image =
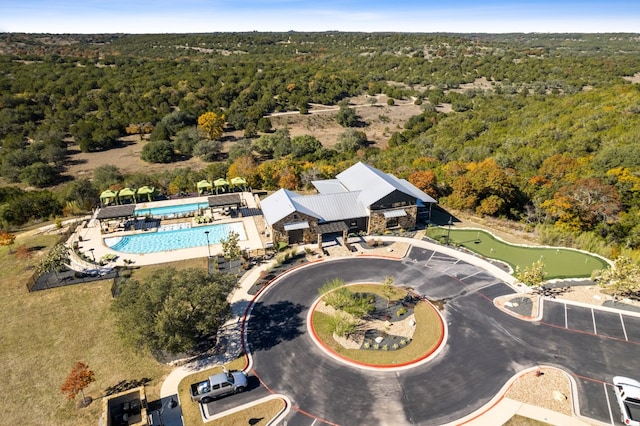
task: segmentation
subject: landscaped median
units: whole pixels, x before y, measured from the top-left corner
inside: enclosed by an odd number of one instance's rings
[[[573,249],[554,247],[516,245],[507,243],[487,232],[475,229],[450,229],[443,227],[428,228],[426,235],[431,238],[446,244],[463,247],[488,259],[495,259],[506,263],[514,270],[518,267],[522,269],[528,267],[534,262],[541,261],[544,265],[545,279],[580,278],[589,278],[594,270],[606,269],[609,265],[605,259],[589,253]]]
[[[336,335],[336,321],[343,313],[339,311],[331,312],[319,308],[324,302],[322,297],[311,308],[310,328],[315,340],[329,352],[341,359],[364,367],[385,368],[395,368],[407,366],[422,361],[427,358],[439,348],[445,338],[445,328],[444,323],[437,309],[429,302],[414,298],[405,290],[395,287],[387,295],[382,284],[357,284],[345,287],[350,293],[359,297],[370,298],[372,304],[388,298],[387,308],[378,307],[366,316],[367,319],[359,323],[353,333],[345,339]],[[399,329],[404,328],[399,323],[410,320],[411,336],[402,335]],[[413,318],[403,319],[404,314]]]

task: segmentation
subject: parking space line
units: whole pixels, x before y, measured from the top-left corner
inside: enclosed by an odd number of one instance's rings
[[[564,310],[565,328],[569,329],[568,328],[568,320],[567,305],[568,304],[564,303]]]
[[[610,399],[606,383],[603,383],[607,404],[608,409],[610,417],[611,425],[615,425],[612,408],[611,407]]]
[[[592,307],[591,310],[592,318],[594,334],[598,335],[597,334],[597,328],[596,324],[594,311]]]
[[[624,319],[623,318],[622,313],[619,313],[621,323],[623,332],[624,334],[625,340],[628,341],[628,338],[625,325],[624,323]]]

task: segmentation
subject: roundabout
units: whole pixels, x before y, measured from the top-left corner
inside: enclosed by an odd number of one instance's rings
[[[557,310],[551,309],[539,318],[527,321],[509,314],[495,305],[494,299],[516,293],[504,280],[504,275],[489,273],[490,268],[438,246],[413,245],[403,259],[360,256],[313,263],[284,274],[266,287],[254,301],[245,323],[244,340],[251,359],[252,372],[270,393],[287,395],[292,407],[286,418],[287,424],[311,424],[315,422],[346,425],[357,424],[397,425],[410,424],[462,424],[490,408],[514,376],[541,365],[555,366],[581,378],[574,386],[583,412],[597,411],[596,402],[589,397],[590,383],[606,383],[613,371],[633,374],[627,360],[637,352],[637,343],[620,341],[566,326],[555,326]],[[414,293],[437,304],[447,333],[438,349],[422,362],[411,363],[403,368],[385,368],[357,365],[347,362],[317,343],[308,325],[321,287],[330,280],[340,279],[349,284],[378,283],[390,275],[399,287],[408,287]]]

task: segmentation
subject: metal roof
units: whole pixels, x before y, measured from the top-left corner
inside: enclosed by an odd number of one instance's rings
[[[291,191],[284,189],[280,189],[260,202],[261,207],[266,221],[270,226],[292,213],[299,212],[314,217],[319,217],[315,213],[297,202],[299,199],[304,197]]]
[[[407,215],[406,211],[402,209],[398,209],[398,210],[385,211],[383,214],[385,218],[389,218],[402,217],[407,216]]]
[[[284,230],[287,231],[304,229],[308,229],[309,225],[308,221],[299,221],[301,222],[285,223],[284,226]]]
[[[379,170],[359,162],[337,175],[336,178],[350,191],[362,191],[359,198],[363,205],[368,207],[397,189],[394,185],[395,182],[390,179],[388,175]]]
[[[348,192],[347,188],[344,187],[341,182],[337,179],[326,179],[328,180],[311,181],[313,185],[319,193],[324,194],[339,193]]]
[[[350,192],[308,195],[296,198],[296,202],[300,205],[315,213],[314,216],[325,222],[329,222],[339,220],[367,217],[369,214],[365,206],[358,201],[360,191]]]
[[[129,204],[125,205],[111,206],[100,208],[95,218],[98,220],[112,219],[124,217],[129,217],[134,215],[135,208],[135,204]]]
[[[428,203],[437,203],[437,201],[432,197],[425,193],[421,190],[406,180],[397,178],[393,175],[389,174],[391,178],[397,181],[397,183],[405,190],[401,190],[401,191],[413,196],[417,199],[423,202]]]

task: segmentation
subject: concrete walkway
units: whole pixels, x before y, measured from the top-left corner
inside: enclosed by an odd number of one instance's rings
[[[249,289],[259,280],[261,272],[269,268],[270,264],[264,264],[253,269],[242,277],[238,288],[230,297],[232,312],[231,318],[223,327],[220,334],[219,346],[221,353],[189,363],[172,371],[163,382],[160,393],[162,400],[172,397],[178,399],[178,385],[187,376],[201,370],[221,365],[237,358],[242,352],[241,332],[243,319],[247,309],[255,297],[249,294]],[[588,418],[588,423],[574,416],[572,417],[539,407],[509,399],[504,396],[511,385],[523,372],[521,372],[510,380],[496,396],[483,407],[450,425],[465,425],[478,426],[502,424],[517,414],[539,420],[554,425],[578,425],[600,424]],[[376,238],[388,242],[404,242],[414,246],[437,251],[456,257],[486,270],[501,280],[513,287],[516,292],[524,292],[528,288],[516,284],[512,275],[476,256],[448,247],[417,239],[384,236]],[[399,257],[405,253],[386,253],[384,257]],[[170,426],[182,424],[170,422],[165,419],[164,423]],[[181,403],[190,403],[190,401],[181,401]],[[273,424],[278,424],[278,418]]]

